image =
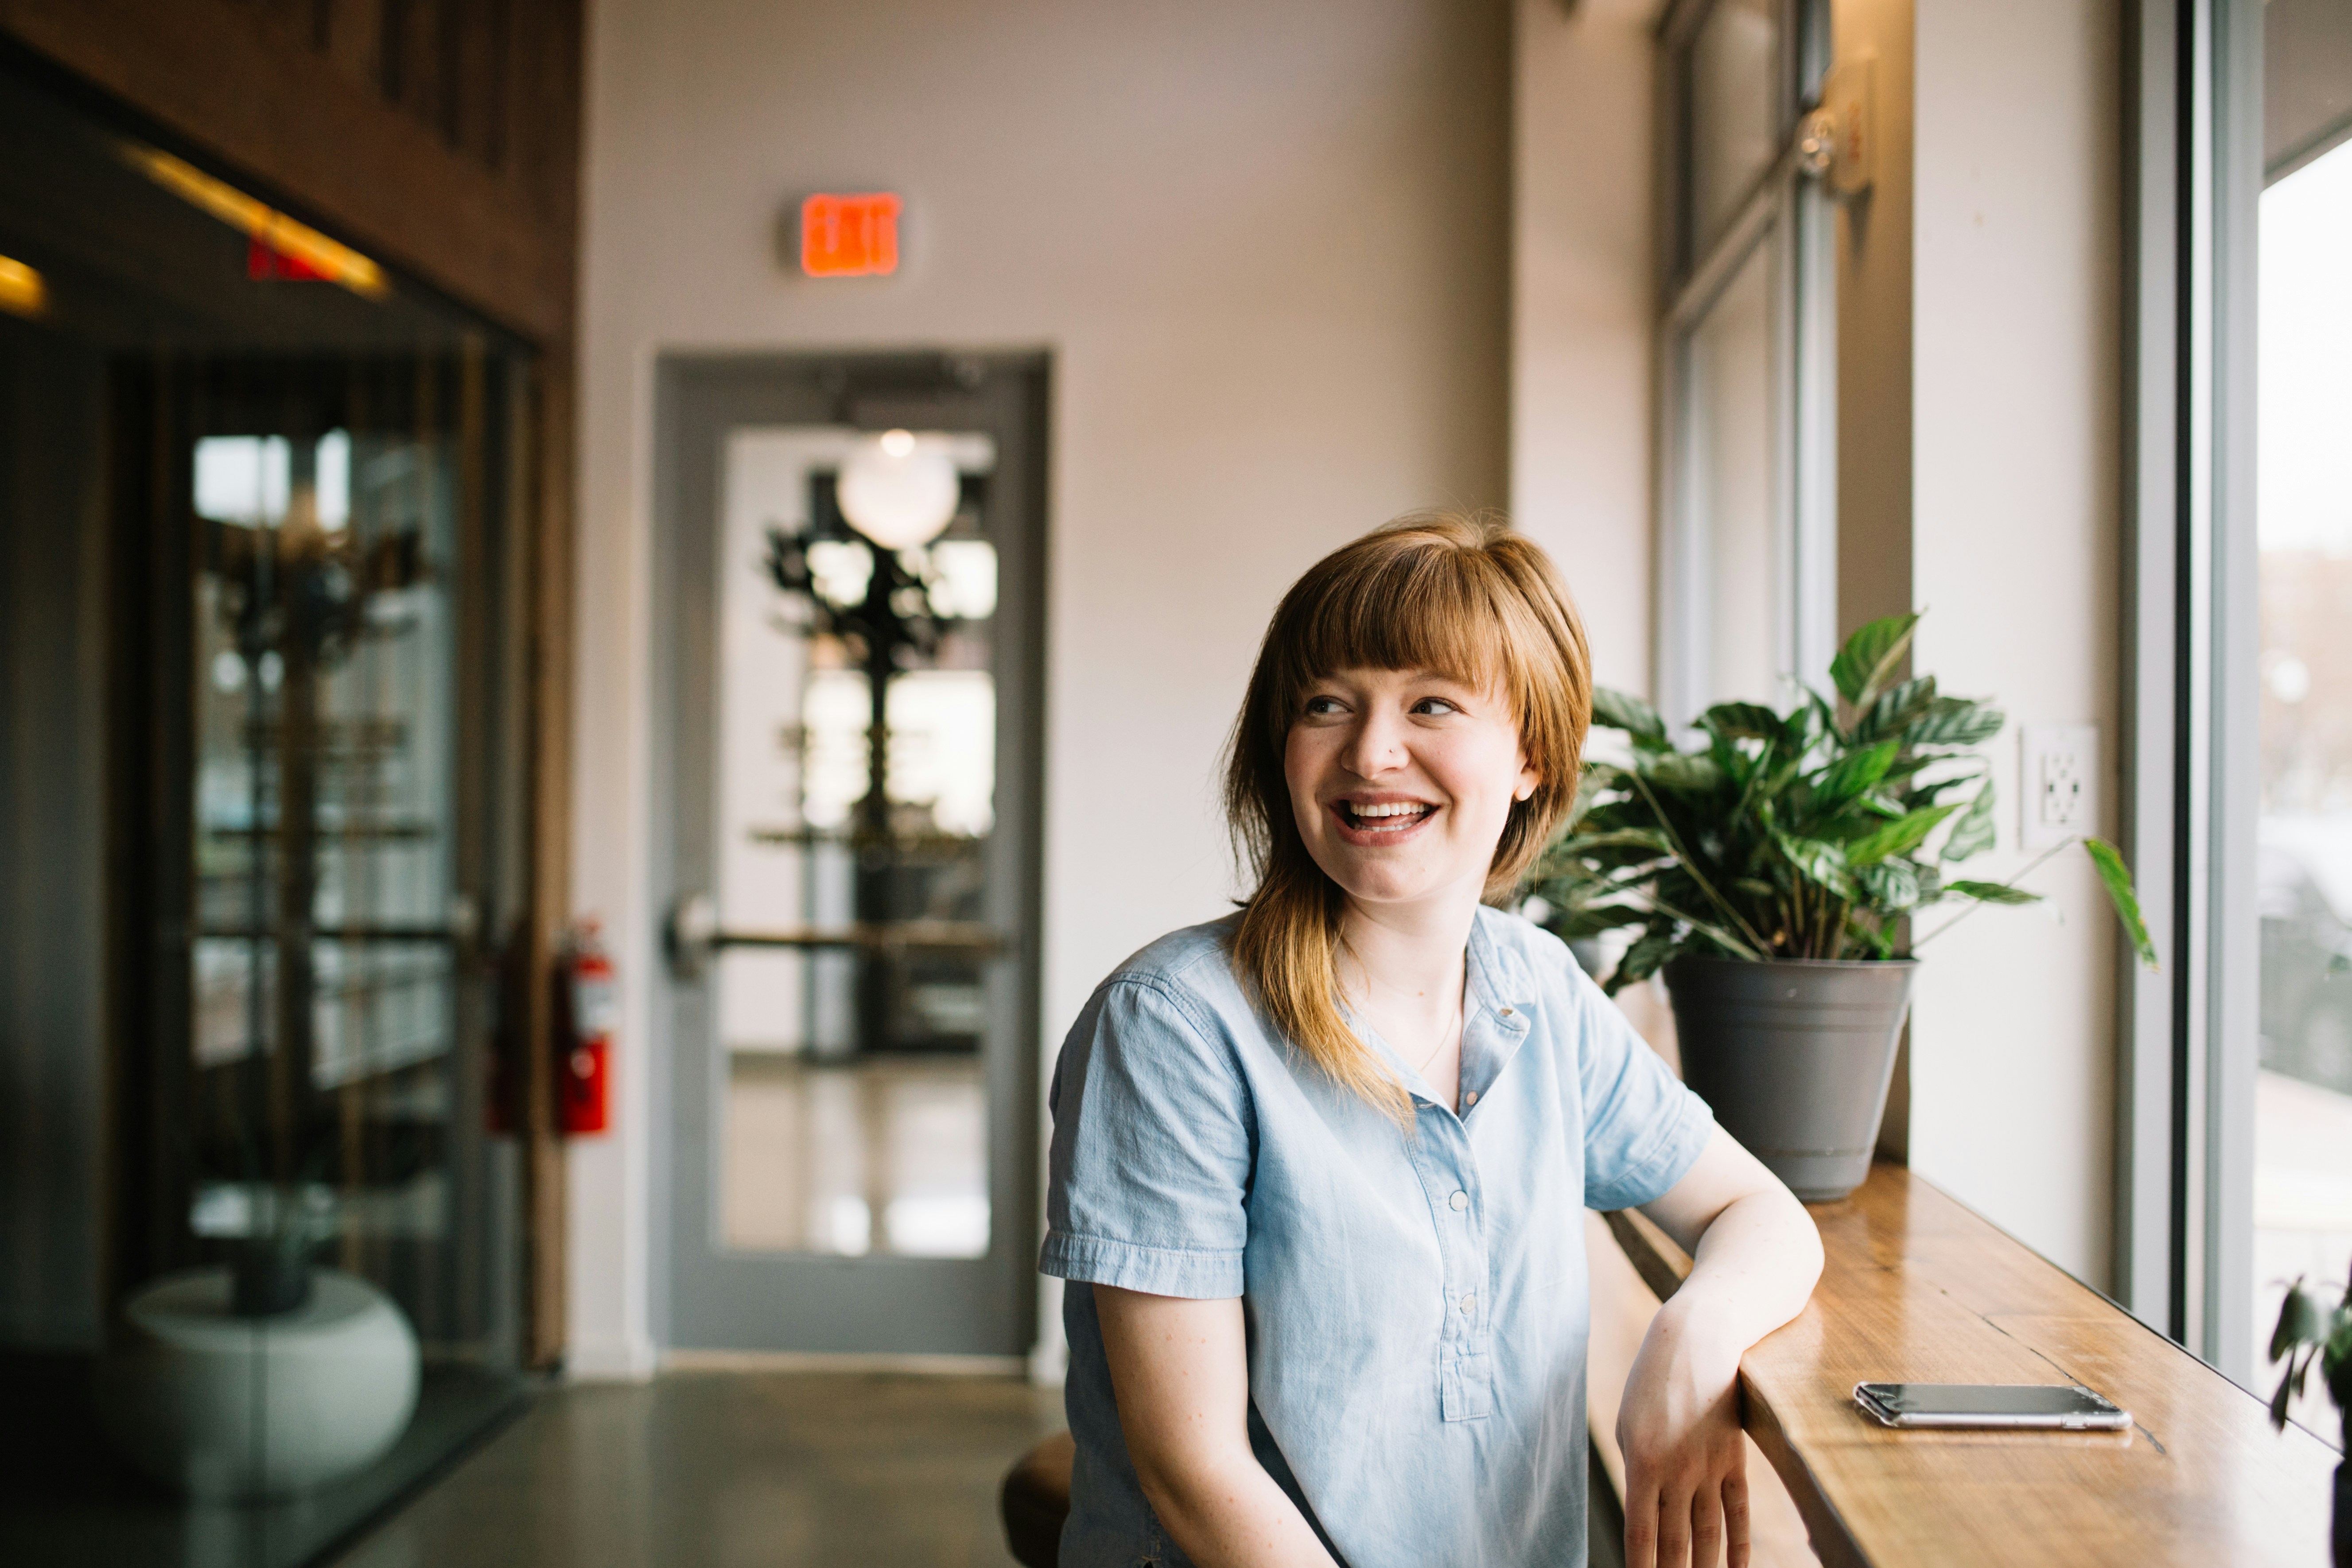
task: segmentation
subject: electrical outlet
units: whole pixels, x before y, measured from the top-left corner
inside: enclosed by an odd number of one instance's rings
[[[2091,835],[2096,830],[2098,808],[2099,732],[2095,726],[2026,725],[2020,727],[2020,847],[2029,851],[2053,849],[2071,838]]]

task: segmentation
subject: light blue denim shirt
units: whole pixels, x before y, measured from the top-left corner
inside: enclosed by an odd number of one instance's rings
[[[1050,1089],[1054,1123],[1043,1271],[1073,1282],[1064,1300],[1071,1360],[1065,1400],[1077,1453],[1061,1560],[1066,1568],[1187,1563],[1153,1515],[1127,1458],[1088,1281],[1177,1298],[1242,1298],[1247,1327],[1250,1436],[1258,1458],[1349,1568],[1584,1563],[1587,1552],[1585,1375],[1589,1305],[1581,1209],[1636,1206],[1663,1194],[1689,1169],[1711,1134],[1710,1111],[1672,1077],[1556,939],[1518,917],[1480,909],[1469,941],[1459,1117],[1383,1042],[1367,1034],[1414,1094],[1413,1136],[1275,1038],[1241,989],[1224,950],[1231,921],[1175,931],[1127,962],[1097,989],[1066,1039]]]

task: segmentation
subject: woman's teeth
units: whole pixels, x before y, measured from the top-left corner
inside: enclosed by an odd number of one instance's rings
[[[1368,805],[1349,805],[1346,809],[1352,824],[1365,831],[1396,831],[1413,826],[1433,810],[1433,806],[1422,803],[1391,803]]]

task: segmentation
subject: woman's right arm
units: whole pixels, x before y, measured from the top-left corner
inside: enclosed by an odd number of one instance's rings
[[[1240,1299],[1198,1300],[1150,1295],[1095,1283],[1091,1286],[1125,1441],[1143,1492],[1175,1542],[1202,1568],[1335,1568],[1333,1560],[1295,1504],[1257,1461],[1247,1436],[1247,1371],[1244,1316]]]

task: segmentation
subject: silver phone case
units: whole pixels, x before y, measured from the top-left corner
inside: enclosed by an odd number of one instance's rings
[[[1892,1413],[1868,1394],[1869,1381],[1856,1384],[1852,1394],[1856,1405],[1884,1426],[1899,1429],[2021,1429],[2075,1431],[2113,1431],[2128,1429],[2132,1422],[2128,1412],[2117,1409],[2109,1414],[2068,1415],[1916,1413]],[[2095,1391],[2081,1389],[2097,1398]]]

